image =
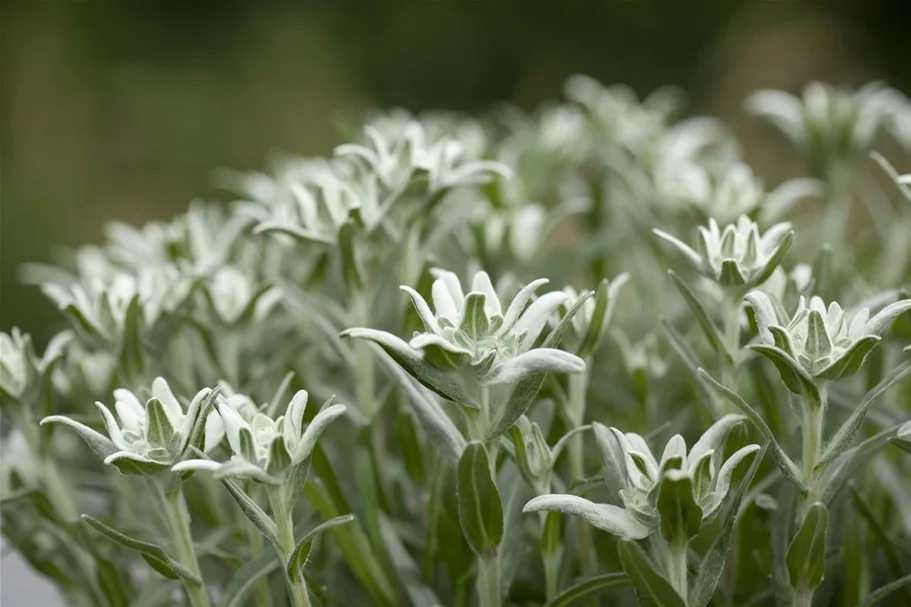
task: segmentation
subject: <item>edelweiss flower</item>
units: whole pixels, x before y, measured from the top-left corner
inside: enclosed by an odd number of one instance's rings
[[[159,377],[154,380],[151,387],[151,396],[144,405],[134,393],[124,389],[114,390],[116,418],[103,403],[95,402],[103,418],[108,438],[82,424],[64,416],[55,415],[44,418],[40,424],[61,423],[74,429],[107,464],[114,465],[124,474],[147,474],[166,469],[182,458],[189,447],[199,444],[208,429],[207,444],[218,442],[210,436],[218,432],[215,425],[200,421],[208,417],[216,393],[206,387],[199,391],[185,411],[164,379]]]
[[[670,234],[657,229],[652,231],[659,237],[675,246],[695,270],[724,287],[739,289],[755,286],[764,283],[780,263],[794,238],[790,223],[781,223],[774,225],[761,236],[757,224],[742,214],[736,224],[729,224],[722,231],[714,218],[710,219],[708,227],[699,226],[698,252]]]
[[[761,291],[754,291],[745,297],[753,309],[759,332],[759,343],[749,346],[771,360],[777,367],[786,385],[792,392],[802,393],[802,382],[826,382],[854,374],[860,369],[869,353],[879,342],[883,332],[896,317],[911,309],[911,298],[888,305],[871,319],[869,308],[863,308],[850,316],[838,303],[832,302],[827,307],[820,297],[814,296],[808,301],[801,295],[796,313],[789,318],[779,303]]]
[[[37,358],[30,336],[21,332],[18,328],[14,327],[9,334],[0,332],[0,394],[16,399],[21,399],[32,391],[40,388],[41,379],[54,368],[54,364],[63,356],[65,349],[72,336],[69,332],[61,333],[51,339],[42,357]]]
[[[531,371],[581,372],[585,365],[577,356],[552,348],[533,348],[551,314],[566,300],[567,294],[560,292],[552,292],[539,297],[526,308],[535,291],[549,281],[540,278],[523,288],[504,312],[499,298],[485,272],[478,272],[473,279],[471,291],[466,295],[457,276],[449,271],[437,271],[432,290],[433,312],[424,297],[408,286],[400,287],[409,294],[426,330],[416,334],[409,343],[410,347],[425,353],[433,363],[455,366],[467,365],[475,368],[484,382],[490,384],[513,383]]]
[[[733,472],[747,457],[760,449],[760,445],[749,445],[738,450],[722,463],[720,451],[731,429],[746,418],[739,415],[727,415],[711,426],[688,452],[683,436],[674,435],[667,444],[660,460],[656,459],[642,436],[595,424],[596,437],[604,453],[604,462],[610,462],[606,471],[611,490],[619,494],[623,507],[607,504],[598,504],[574,495],[542,495],[531,500],[524,507],[525,512],[544,510],[562,512],[581,516],[593,526],[624,538],[642,539],[659,529],[668,541],[693,538],[704,522],[716,514],[729,490]]]
[[[347,410],[342,404],[331,405],[321,410],[309,424],[304,424],[303,419],[309,395],[304,389],[295,394],[287,408],[286,414],[274,420],[267,415],[248,408],[236,409],[226,402],[216,403],[218,414],[221,418],[232,453],[230,460],[222,463],[207,459],[191,459],[180,462],[173,466],[173,471],[204,470],[214,472],[216,477],[234,477],[247,478],[270,484],[281,484],[279,476],[288,468],[300,465],[310,456],[318,438],[329,424]]]
[[[745,103],[748,111],[769,121],[807,155],[813,176],[824,178],[841,163],[858,161],[868,153],[878,132],[884,128],[895,128],[894,121],[901,107],[903,97],[899,92],[878,82],[868,84],[855,91],[835,88],[814,81],[805,87],[802,98],[778,90],[761,90],[750,96]]]

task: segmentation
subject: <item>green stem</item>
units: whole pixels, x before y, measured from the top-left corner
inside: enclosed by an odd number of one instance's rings
[[[586,405],[586,396],[588,385],[588,376],[587,372],[569,375],[569,398],[570,404],[568,416],[574,429],[580,427],[584,420]],[[578,546],[582,576],[591,577],[597,575],[598,569],[591,528],[586,522],[576,519],[576,527]],[[584,460],[584,437],[581,432],[570,438],[567,446],[571,477],[575,481],[580,481],[585,479]]]
[[[681,598],[686,602],[688,594],[688,576],[687,547],[685,542],[681,543],[672,543],[669,545],[667,566],[670,582],[677,591]]]
[[[166,515],[173,541],[175,545],[180,563],[192,573],[202,580],[201,570],[198,563],[193,543],[190,527],[190,518],[182,490],[179,488],[165,493]],[[185,591],[192,607],[209,607],[210,603],[204,583],[198,584],[184,580]]]
[[[252,557],[258,556],[262,553],[264,546],[264,537],[246,517],[240,509],[233,509],[235,520],[235,524],[244,529],[250,549]],[[255,603],[257,606],[270,607],[273,603],[273,596],[266,580],[261,578],[257,583],[253,590],[255,597]],[[246,493],[252,495],[252,482],[248,480],[247,485],[244,489]]]
[[[822,450],[824,420],[827,401],[827,386],[823,384],[818,386],[819,394],[819,402],[812,398],[804,398],[802,412],[802,459],[801,463],[803,480],[809,491],[803,498],[799,515],[802,520],[807,508],[818,500],[815,469]]]
[[[791,603],[792,607],[811,607],[813,600],[813,596],[814,592],[812,588],[808,590],[798,591],[794,591]]]
[[[354,346],[355,352],[356,396],[361,413],[367,418],[368,422],[372,421],[376,413],[375,373],[373,356],[367,340],[355,340]],[[355,315],[361,326],[367,327],[371,326],[369,313],[365,295],[361,293],[356,294]]]
[[[497,552],[493,551],[478,557],[478,590],[481,607],[502,607],[502,599],[500,591],[500,564]]]
[[[276,524],[279,543],[276,550],[282,563],[287,563],[295,548],[292,511],[286,506],[287,502],[282,487],[270,487],[267,491],[273,518]],[[310,601],[304,576],[300,574],[295,580],[286,579],[291,604],[295,607],[311,607]]]

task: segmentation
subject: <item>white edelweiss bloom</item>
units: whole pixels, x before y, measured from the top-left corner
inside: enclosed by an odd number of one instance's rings
[[[432,312],[426,300],[411,287],[400,287],[408,293],[425,327],[425,332],[416,334],[409,343],[410,347],[430,355],[435,362],[447,361],[456,365],[466,364],[477,368],[486,384],[512,383],[532,370],[549,370],[555,372],[581,372],[585,364],[576,356],[560,350],[533,347],[551,315],[565,301],[567,294],[560,292],[551,292],[537,298],[526,308],[535,291],[548,281],[544,279],[535,280],[520,291],[505,310],[486,272],[481,271],[474,276],[470,292],[465,294],[457,276],[452,272],[437,270],[431,292],[434,308]]]
[[[346,407],[340,404],[330,405],[319,411],[309,424],[304,424],[303,419],[309,395],[304,389],[295,394],[283,415],[274,420],[264,413],[234,408],[225,400],[216,404],[232,454],[228,462],[217,462],[210,459],[191,459],[180,462],[173,466],[172,471],[179,472],[193,470],[213,471],[216,477],[233,477],[246,478],[269,484],[281,484],[281,476],[289,469],[303,465],[312,452],[317,440],[328,425],[334,420],[345,413]]]
[[[174,311],[184,303],[192,290],[192,281],[172,266],[150,266],[138,269],[133,273],[120,270],[107,279],[95,279],[83,282],[77,282],[68,287],[54,282],[42,283],[41,289],[70,319],[77,331],[97,334],[110,341],[115,341],[123,337],[130,312],[134,308],[146,328],[153,326],[165,312]]]
[[[675,246],[694,269],[723,287],[742,289],[758,285],[766,281],[778,266],[791,244],[793,236],[790,223],[785,222],[774,225],[761,235],[757,224],[746,216],[741,216],[735,224],[729,224],[722,231],[714,218],[710,218],[708,227],[699,226],[698,252],[674,236],[657,229],[653,230],[655,235]]]
[[[738,450],[723,461],[720,450],[732,428],[746,418],[740,415],[727,415],[714,423],[689,450],[682,436],[676,435],[669,440],[659,459],[655,457],[642,436],[595,424],[595,434],[609,468],[605,470],[611,490],[619,495],[624,507],[596,503],[574,495],[542,495],[525,504],[524,511],[557,511],[581,516],[591,525],[624,538],[642,539],[660,529],[663,536],[670,541],[680,532],[688,540],[697,534],[703,522],[715,516],[729,491],[732,477],[737,467],[751,455],[760,450],[760,445],[749,445]],[[696,513],[694,517],[679,521],[680,512]],[[677,502],[673,508],[664,506],[668,500]]]
[[[190,446],[194,446],[202,440],[207,425],[201,416],[210,414],[214,393],[208,387],[199,391],[185,410],[173,393],[165,380],[159,377],[152,382],[150,398],[143,404],[137,395],[126,389],[114,390],[116,416],[102,403],[96,402],[107,432],[107,437],[67,417],[56,415],[44,418],[40,423],[59,423],[73,428],[106,463],[115,466],[125,474],[137,473],[144,474],[154,473],[167,468],[184,456]]]
[[[277,304],[281,296],[279,289],[266,285],[256,289],[248,274],[233,266],[224,266],[215,271],[206,288],[206,292],[214,310],[222,322],[227,325],[233,325],[243,318],[261,319]]]
[[[780,304],[761,291],[753,291],[746,296],[747,303],[753,308],[759,332],[759,343],[748,346],[767,357],[775,364],[788,388],[797,393],[801,393],[801,381],[818,382],[831,381],[856,373],[862,366],[868,354],[878,345],[882,334],[895,318],[911,309],[911,298],[890,304],[871,317],[869,308],[864,308],[849,316],[837,302],[832,302],[827,306],[820,297],[800,298],[797,311],[789,318]]]
[[[72,336],[69,332],[60,333],[50,340],[44,354],[40,358],[35,354],[31,337],[15,327],[8,334],[0,331],[0,392],[15,399],[22,398],[31,390],[38,389],[41,380],[45,375],[64,354]]]
[[[878,82],[870,83],[856,90],[840,89],[816,82],[806,85],[801,98],[782,91],[762,90],[751,95],[745,103],[748,111],[769,121],[807,155],[813,175],[824,179],[828,172],[846,162],[853,163],[863,158],[870,150],[877,134],[884,128],[890,128],[900,105],[901,93]]]

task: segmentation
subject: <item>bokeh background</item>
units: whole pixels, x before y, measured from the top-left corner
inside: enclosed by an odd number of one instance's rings
[[[769,86],[797,92],[813,78],[850,86],[881,78],[907,93],[911,92],[911,4],[910,0],[792,1],[743,2],[734,0],[485,2],[478,0],[234,2],[7,0],[2,3],[0,90],[0,330],[21,326],[41,343],[57,330],[58,316],[35,288],[19,285],[18,268],[26,261],[51,261],[62,249],[101,240],[104,221],[115,218],[136,224],[177,214],[194,198],[230,199],[212,187],[213,168],[256,169],[277,151],[325,155],[341,138],[340,124],[354,122],[371,108],[449,109],[480,113],[506,102],[528,109],[559,96],[565,78],[585,72],[605,83],[626,82],[643,95],[664,84],[678,85],[690,94],[689,112],[719,115],[743,138],[748,157],[771,184],[804,171],[781,137],[741,113],[742,100],[751,90]],[[21,606],[52,604],[17,563],[3,558],[2,601]]]
[[[851,85],[882,78],[905,92],[911,91],[911,1],[895,0],[741,2],[732,0],[523,2],[437,1],[154,2],[4,0],[2,6],[2,97],[0,101],[0,155],[2,195],[0,274],[0,329],[19,326],[42,341],[54,333],[57,316],[36,289],[19,284],[18,269],[25,261],[50,261],[63,248],[101,240],[104,221],[114,218],[137,224],[178,213],[194,198],[225,199],[228,195],[213,189],[213,168],[259,169],[275,151],[323,155],[341,140],[340,123],[355,121],[372,107],[437,108],[482,112],[506,101],[527,108],[560,96],[562,83],[570,74],[586,73],[606,83],[626,82],[643,95],[664,84],[678,85],[690,94],[690,112],[720,115],[744,140],[749,157],[771,183],[803,170],[780,136],[740,112],[744,95],[760,86],[799,91],[812,78]]]

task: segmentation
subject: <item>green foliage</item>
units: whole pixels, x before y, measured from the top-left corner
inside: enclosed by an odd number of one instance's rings
[[[230,174],[237,200],[229,205],[195,203],[180,217],[138,228],[112,223],[102,245],[79,248],[63,268],[32,265],[23,273],[57,305],[66,328],[38,355],[30,337],[16,330],[0,336],[0,404],[13,429],[4,443],[0,529],[7,545],[79,607],[226,606],[642,605],[655,606],[873,604],[907,597],[911,459],[910,262],[902,254],[911,226],[910,182],[877,153],[872,168],[895,182],[869,227],[847,230],[855,201],[874,196],[865,161],[880,131],[904,144],[911,104],[900,92],[875,84],[854,92],[812,84],[802,99],[767,90],[750,97],[749,109],[773,122],[805,155],[811,175],[768,190],[744,159],[734,136],[712,118],[682,118],[678,97],[659,93],[640,101],[628,90],[576,76],[566,84],[566,100],[527,115],[517,111],[478,119],[446,113],[377,115],[327,159],[282,158],[263,173]],[[815,209],[791,213],[807,196],[824,199]]]

